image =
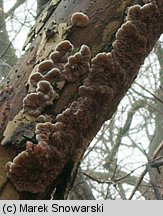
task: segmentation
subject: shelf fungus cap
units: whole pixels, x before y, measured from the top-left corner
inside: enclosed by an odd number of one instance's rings
[[[49,122],[44,122],[46,123],[38,123],[36,126],[36,132],[35,130],[36,136],[39,135],[46,135],[48,139],[49,139],[49,138],[56,130],[56,126],[53,124]],[[37,140],[37,137],[36,138]]]
[[[24,112],[28,114],[29,116],[38,117],[41,112],[43,109],[42,105],[44,104],[44,99],[43,95],[39,95],[36,93],[32,93],[28,94],[24,99],[23,102],[23,108]]]
[[[86,27],[89,23],[89,17],[83,13],[81,12],[77,12],[73,13],[71,17],[71,21],[73,25],[76,25],[80,27]]]
[[[65,53],[72,50],[73,48],[73,46],[69,40],[66,40],[62,41],[57,45],[56,50],[57,51],[61,52],[65,52]]]
[[[51,85],[48,81],[42,80],[44,81],[40,81],[37,86],[36,92],[40,92],[44,94],[48,94],[48,92],[53,91],[53,87]]]
[[[35,87],[36,87],[38,82],[42,79],[43,79],[43,75],[41,73],[37,72],[33,74],[30,76],[30,84],[34,86]]]
[[[56,93],[53,89],[52,85],[50,84],[51,83],[45,80],[41,81],[40,81],[37,86],[36,92],[41,93],[39,94],[43,94],[45,101],[46,104],[48,101],[51,102],[55,99],[57,99],[59,97],[58,93]]]
[[[91,51],[89,47],[87,45],[83,44],[80,49],[81,55],[82,53],[83,60],[89,62],[91,59]]]
[[[49,57],[53,62],[54,63],[60,63],[63,56],[63,54],[58,51],[55,51],[51,53]]]
[[[20,153],[13,161],[14,162],[8,162],[5,167],[7,177],[11,180],[18,191],[26,191],[34,194],[44,192],[49,184],[52,183],[61,171],[63,167],[63,163],[56,165],[56,159],[58,162],[59,158],[59,152],[53,147],[46,144],[46,142],[41,141],[36,145],[31,142],[27,144],[26,150]]]
[[[79,75],[80,74],[76,72],[72,66],[73,65],[71,65],[68,63],[67,62],[64,66],[64,70],[63,73],[65,77],[65,79],[69,82],[76,82],[78,79]]]
[[[41,62],[38,66],[38,72],[43,73],[48,71],[54,67],[53,61],[51,60],[45,60]]]
[[[29,115],[34,117],[38,117],[41,113],[43,109],[47,106],[52,105],[54,99],[56,99],[59,97],[58,93],[56,93],[53,89],[52,85],[47,81],[45,80],[41,80],[37,85],[36,91],[35,93],[31,93],[26,96],[23,101],[23,108],[25,112]]]
[[[90,66],[91,52],[88,46],[84,45],[82,45],[79,51],[73,55],[69,56],[68,61],[64,66],[64,70],[63,73],[65,77],[66,80],[70,82],[74,82],[78,80],[79,76],[81,76],[89,72],[90,70]]]
[[[44,76],[44,80],[48,81],[48,82],[52,83],[57,79],[61,79],[59,80],[63,79],[63,77],[60,70],[58,68],[54,68],[52,69]]]

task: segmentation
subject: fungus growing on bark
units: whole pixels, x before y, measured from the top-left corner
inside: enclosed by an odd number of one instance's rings
[[[64,55],[59,52],[59,51],[55,51],[51,53],[49,57],[53,62],[54,63],[60,63],[61,60],[63,56]]]
[[[84,45],[83,44],[78,52],[68,58],[68,62],[64,65],[64,69],[63,73],[65,77],[66,80],[70,82],[76,82],[80,75],[81,76],[88,73],[90,70],[90,66],[91,52],[88,46]]]
[[[52,146],[47,145],[46,142],[41,141],[36,145],[30,142],[30,144],[28,141],[27,145],[26,150],[20,153],[13,161],[13,163],[9,161],[6,165],[6,169],[7,177],[13,182],[15,186],[18,191],[27,191],[33,193],[37,193],[44,192],[46,188],[60,173],[65,164],[63,163],[62,158],[59,152]]]
[[[36,132],[35,130],[36,135],[36,139],[39,141],[41,141],[40,138],[40,136],[44,135],[46,136],[47,142],[47,144],[49,140],[53,133],[57,130],[54,124],[53,124],[49,122],[44,122],[46,123],[38,123],[36,126]],[[39,136],[39,140],[37,139]],[[46,138],[44,136],[42,137]]]
[[[53,100],[58,98],[59,96],[53,89],[53,88],[49,82],[47,81],[40,81],[37,86],[36,91],[39,94],[43,95],[44,99],[45,106],[46,105],[52,105]]]
[[[50,60],[51,58],[54,64],[59,63],[65,63],[67,60],[67,56],[65,55],[73,49],[73,45],[69,42],[71,41],[65,40],[61,42],[60,42],[55,49],[55,51],[51,53],[49,57],[50,57]]]
[[[39,144],[34,144],[28,141],[26,145],[26,150],[17,155],[13,161],[6,164],[6,169],[7,177],[13,182],[15,186],[18,191],[27,191],[33,193],[40,193],[45,191],[47,186],[54,181],[61,172],[67,161],[70,158],[71,154],[67,154],[73,149],[73,145],[75,137],[73,131],[66,130],[68,133],[61,131],[65,125],[60,122],[56,124],[45,122],[47,123],[38,123],[36,127],[36,138]],[[66,146],[64,145],[69,139],[70,144]]]
[[[67,52],[72,50],[73,49],[73,45],[69,42],[71,41],[65,40],[61,42],[56,46],[56,51],[60,52],[58,53],[62,53],[66,54]]]
[[[43,73],[43,74],[47,71],[53,68],[54,66],[53,61],[49,60],[45,60],[41,62],[38,67],[38,72]]]
[[[35,73],[31,75],[29,81],[32,86],[36,88],[36,92],[28,94],[23,101],[23,108],[25,112],[29,115],[36,117],[38,117],[42,111],[46,106],[52,105],[53,100],[58,98],[59,96],[53,88],[53,85],[57,88],[61,89],[64,85],[64,80],[65,80],[64,76],[61,72],[62,69],[63,71],[65,61],[67,61],[67,55],[66,57],[67,52],[71,51],[73,47],[71,43],[67,40],[65,40],[58,44],[55,50],[50,56],[50,60],[46,60],[40,63],[38,67],[38,71]],[[88,52],[83,48],[82,51],[84,57],[87,58]]]
[[[23,101],[23,108],[24,112],[28,114],[30,116],[36,117],[39,116],[39,115],[42,111],[43,109],[44,99],[43,95],[38,94],[40,95],[37,94],[37,93],[31,93],[25,97]]]
[[[35,87],[36,87],[38,82],[44,78],[42,77],[44,77],[41,73],[37,72],[31,75],[29,80],[31,85]]]
[[[73,25],[76,25],[80,27],[86,27],[89,23],[89,17],[83,13],[81,12],[77,12],[73,13],[71,17],[71,21]]]
[[[39,81],[45,81],[43,80],[47,81],[52,84],[56,82],[56,81],[60,81],[64,79],[64,76],[63,76],[58,68],[54,68],[50,70],[44,75],[40,74],[42,73],[37,72],[31,75],[30,79],[29,80],[31,85],[35,87],[36,87]]]
[[[45,107],[53,104],[53,100],[58,98],[59,96],[53,89],[53,88],[49,82],[44,80],[45,81],[39,81],[37,85],[36,92],[37,93],[31,93],[26,96],[23,101],[23,108],[26,113],[31,116],[38,117],[41,113],[42,111]]]
[[[60,81],[64,79],[63,75],[62,75],[60,70],[58,68],[54,68],[50,70],[43,78],[45,80],[51,83],[52,84],[56,82],[56,81]]]
[[[51,59],[49,60],[45,60],[38,65],[38,71],[30,76],[29,82],[32,86],[36,87],[38,83],[39,82],[44,80],[47,81],[53,85],[56,82],[66,80],[61,72],[64,68],[65,61],[66,63],[68,58],[67,53],[73,49],[73,45],[67,40],[60,42],[56,47],[54,52],[51,53],[49,57]]]
[[[150,4],[148,10],[135,6],[130,10],[128,18],[130,20],[123,25],[117,34],[117,38],[114,44],[111,53],[100,53],[91,61],[91,69],[89,65],[90,57],[90,50],[86,46],[82,47],[78,53],[69,58],[64,71],[66,77],[68,72],[71,81],[74,73],[84,74],[90,72],[82,85],[79,89],[79,98],[75,101],[64,111],[56,117],[57,123],[41,123],[36,126],[36,137],[39,144],[28,143],[25,151],[19,155],[13,162],[10,162],[6,165],[7,175],[13,182],[17,189],[21,191],[28,191],[32,193],[42,192],[56,179],[58,175],[62,173],[64,167],[71,157],[71,162],[78,162],[75,160],[80,160],[89,142],[103,123],[105,121],[110,118],[114,110],[118,103],[130,86],[147,54],[152,48],[162,31],[163,27],[163,15],[156,6]],[[46,99],[52,96],[52,88],[46,85],[42,88],[42,84],[37,84],[36,93],[32,96],[36,99],[36,95],[43,97],[47,95],[44,99],[46,105]],[[55,50],[61,53],[61,45]],[[142,24],[147,27],[142,33]],[[118,97],[116,103],[112,101],[114,97]],[[155,24],[155,30],[148,28]],[[49,94],[45,93],[48,88]],[[153,11],[155,11],[155,16],[153,16]],[[34,103],[31,98],[30,103]],[[125,79],[126,73],[128,79]],[[35,104],[34,106],[37,111]]]

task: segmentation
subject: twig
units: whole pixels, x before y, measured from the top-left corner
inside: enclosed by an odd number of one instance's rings
[[[11,9],[5,14],[6,18],[9,16],[11,16],[12,13],[20,6],[24,3],[25,3],[26,0],[17,0],[17,2],[11,7],[13,8],[9,8]]]
[[[129,173],[121,177],[114,180],[114,182],[117,182],[122,180],[129,176],[133,173],[138,169],[146,165],[142,165],[134,169]]]
[[[151,95],[160,102],[163,103],[163,100],[162,100],[154,94],[141,85],[135,81],[135,85],[136,84],[140,87]]]
[[[92,180],[98,182],[100,184],[105,184],[103,183],[110,184],[114,184],[114,181],[110,180],[109,181],[105,181],[99,180],[92,176],[84,172],[83,173],[83,174]]]
[[[148,174],[149,172],[150,182],[151,183],[156,199],[158,200],[162,200],[162,198],[157,185],[156,182],[155,174],[154,171],[151,166],[150,163],[147,165]]]
[[[129,198],[127,199],[130,200],[133,198],[133,197],[135,193],[139,187],[144,177],[148,171],[148,170],[147,166],[144,171],[142,173],[140,177],[133,190]],[[163,141],[162,141],[157,148],[153,154],[152,160],[155,159],[160,152],[163,148]]]

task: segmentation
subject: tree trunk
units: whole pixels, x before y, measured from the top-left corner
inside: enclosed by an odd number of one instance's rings
[[[1,94],[0,114],[1,132],[0,136],[3,146],[0,147],[0,199],[49,199],[55,187],[55,192],[52,198],[59,199],[66,198],[72,185],[77,168],[85,150],[104,122],[112,116],[116,109],[120,101],[137,75],[138,71],[146,56],[150,52],[163,30],[163,1],[157,0],[157,5],[153,4],[149,4],[145,9],[136,8],[131,12],[129,17],[130,21],[121,29],[117,35],[117,40],[112,49],[112,44],[115,39],[115,34],[120,27],[124,20],[126,11],[128,7],[134,3],[130,0],[122,1],[117,0],[115,1],[106,0],[94,1],[87,0],[83,1],[75,0],[66,1],[58,0],[52,0],[44,9],[38,18],[35,25],[31,30],[26,41],[24,48],[29,47],[25,54],[18,62],[11,72],[10,81],[4,88]],[[73,101],[77,101],[78,111],[82,111],[81,125],[75,119],[76,128],[71,124],[74,113],[68,117],[67,123],[64,122],[64,127],[58,133],[61,138],[58,142],[55,135],[52,141],[61,143],[57,150],[59,152],[61,163],[54,161],[57,173],[53,181],[50,182],[44,191],[33,193],[34,189],[28,190],[30,192],[21,192],[16,189],[18,185],[14,182],[15,188],[12,182],[7,179],[4,167],[7,162],[12,160],[25,146],[27,141],[37,142],[34,135],[36,125],[39,119],[36,116],[32,117],[22,111],[23,98],[32,91],[29,82],[30,75],[38,71],[38,64],[49,56],[58,44],[65,39],[70,41],[75,48],[73,52],[77,51],[84,44],[90,47],[92,58],[102,51],[111,51],[110,55],[103,54],[95,58],[91,65],[90,73],[84,75],[79,77],[76,82],[64,81],[59,93],[59,98],[49,107],[44,109],[41,114],[45,115],[46,121],[51,121],[54,125],[57,121],[56,116],[61,113],[67,108],[74,109],[71,105]],[[83,28],[80,26],[71,24],[70,19],[71,15],[77,11],[81,11],[81,7],[83,12],[89,17],[89,24]],[[35,153],[35,146],[32,150],[26,149],[25,152],[31,156],[34,161],[39,158]],[[52,159],[56,158],[56,149],[52,145],[49,155]],[[12,181],[14,177],[11,166],[8,171]],[[99,81],[95,76],[97,68],[99,69]],[[106,79],[101,76],[109,70],[109,74]],[[88,99],[92,104],[85,105],[84,99]],[[85,119],[89,122],[84,129],[83,123]],[[134,10],[139,12],[143,10],[139,18]],[[80,85],[84,86],[83,92],[78,90]],[[49,153],[49,146],[43,149]],[[61,139],[66,136],[67,142]],[[117,44],[121,41],[121,47]],[[110,58],[109,64],[106,58]],[[40,148],[38,144],[36,148]]]

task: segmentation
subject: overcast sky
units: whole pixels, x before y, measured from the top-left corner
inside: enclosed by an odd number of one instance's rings
[[[15,12],[14,16],[9,18],[6,23],[8,32],[9,32],[10,39],[17,50],[17,53],[19,57],[22,53],[21,50],[31,26],[35,22],[30,22],[34,20],[34,19],[36,7],[36,0],[27,0],[27,2],[18,8]],[[16,2],[16,0],[4,0],[4,11],[7,12]]]

